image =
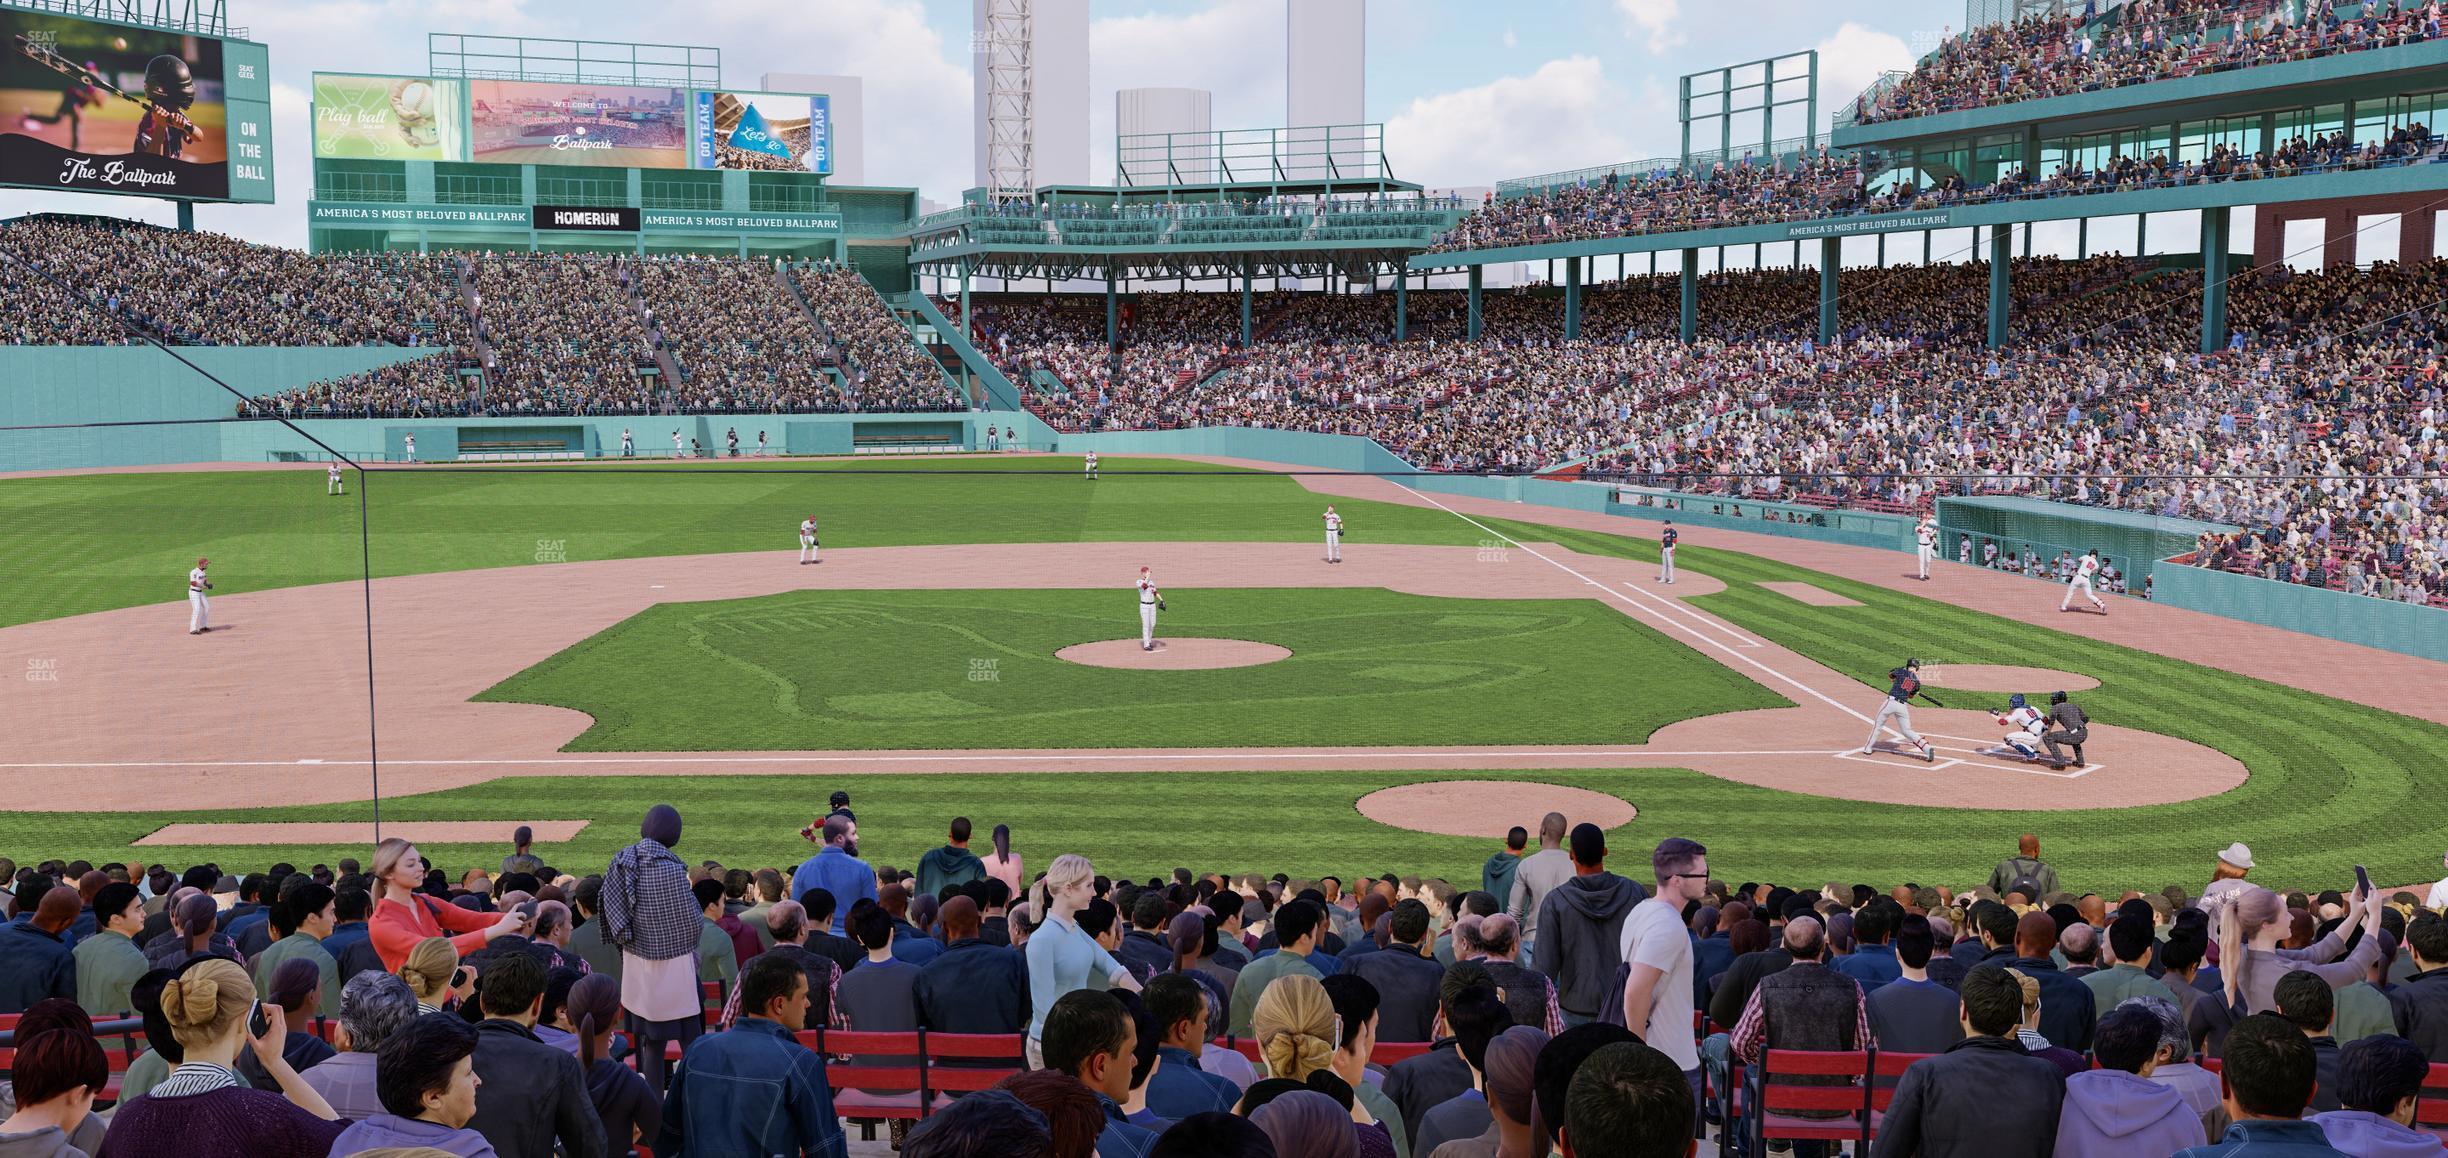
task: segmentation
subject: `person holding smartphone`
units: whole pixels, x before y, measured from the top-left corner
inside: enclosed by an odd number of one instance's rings
[[[427,871],[418,848],[401,838],[389,838],[378,844],[371,867],[380,893],[369,926],[370,940],[386,971],[398,971],[417,944],[426,938],[447,935],[463,958],[501,936],[526,933],[526,918],[515,911],[492,915],[470,912],[420,893]]]

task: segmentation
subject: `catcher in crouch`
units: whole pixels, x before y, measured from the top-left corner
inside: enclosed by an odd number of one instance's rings
[[[2044,717],[2036,710],[2029,707],[2024,694],[2016,693],[2010,697],[2007,710],[1995,716],[1996,722],[2009,730],[2002,742],[2028,760],[2040,760]]]

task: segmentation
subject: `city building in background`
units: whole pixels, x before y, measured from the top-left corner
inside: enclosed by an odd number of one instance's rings
[[[1213,95],[1209,90],[1173,87],[1123,89],[1116,92],[1115,120],[1117,135],[1122,138],[1158,134],[1194,134],[1203,135],[1211,132]],[[1215,159],[1211,148],[1193,146],[1170,157],[1150,156],[1117,157],[1121,185],[1140,186],[1207,182],[1215,178]]]
[[[1287,0],[1286,125],[1294,128],[1359,125],[1367,121],[1365,103],[1365,0]],[[1366,151],[1357,142],[1327,141],[1325,134],[1295,136],[1294,147],[1309,146],[1330,154],[1337,168],[1358,168],[1366,163]]]

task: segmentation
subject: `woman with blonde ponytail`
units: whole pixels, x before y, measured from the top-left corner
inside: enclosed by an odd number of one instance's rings
[[[2265,887],[2248,884],[2210,897],[2211,924],[2218,929],[2219,965],[2227,1004],[2245,1014],[2275,1011],[2274,986],[2288,971],[2310,970],[2335,989],[2363,980],[2382,953],[2378,936],[2383,905],[2357,891],[2350,895],[2342,925],[2304,949],[2279,948],[2292,926],[2282,896]],[[2343,930],[2362,924],[2362,935],[2352,952],[2346,952]]]
[[[258,1004],[252,981],[238,964],[215,956],[198,959],[162,988],[160,1008],[183,1052],[183,1062],[146,1096],[125,1104],[116,1112],[106,1145],[113,1158],[323,1158],[345,1126],[319,1093],[305,1083],[281,1054],[286,1034],[284,1012],[279,1006]],[[242,1048],[249,1051],[281,1088],[279,1096],[250,1088],[233,1067]],[[250,1015],[263,1016],[267,1029],[260,1036],[249,1031]]]
[[[1253,1017],[1253,1036],[1259,1044],[1266,1076],[1305,1082],[1312,1072],[1330,1068],[1341,1031],[1332,1002],[1318,978],[1288,973],[1269,984],[1259,999]]]
[[[473,976],[468,977],[464,984],[454,988],[453,981],[460,964],[458,951],[452,939],[436,936],[417,943],[397,970],[397,976],[407,983],[417,1002],[417,1013],[422,1015],[441,1011],[445,1003],[454,997],[464,1000],[473,990]]]
[[[1088,859],[1073,853],[1056,858],[1030,892],[1031,915],[1036,924],[1023,949],[1027,963],[1032,1009],[1025,1050],[1030,1069],[1042,1068],[1042,1027],[1055,1002],[1071,991],[1089,988],[1092,979],[1102,976],[1110,987],[1137,992],[1141,988],[1132,973],[1076,924],[1075,915],[1093,899],[1095,870]]]

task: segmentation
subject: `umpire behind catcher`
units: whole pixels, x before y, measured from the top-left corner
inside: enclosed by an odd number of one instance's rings
[[[2071,702],[2066,692],[2057,690],[2050,697],[2051,706],[2045,720],[2050,729],[2042,737],[2052,769],[2063,769],[2068,763],[2059,748],[2060,743],[2072,745],[2074,764],[2084,764],[2083,745],[2087,738],[2088,717],[2079,706]]]

